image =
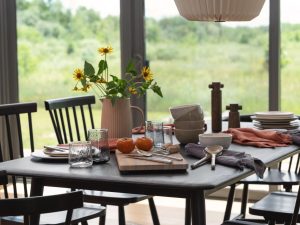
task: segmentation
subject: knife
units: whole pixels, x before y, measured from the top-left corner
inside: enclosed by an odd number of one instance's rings
[[[45,149],[56,151],[65,152],[69,150],[69,148],[65,147],[58,147],[48,146],[44,146]]]
[[[137,155],[133,155],[133,154],[131,155],[127,154],[126,157],[131,158],[143,160],[150,161],[159,162],[161,163],[172,164],[172,160],[168,159],[158,158],[148,157]]]
[[[152,155],[156,155],[157,156],[166,158],[171,159],[178,161],[182,161],[183,159],[184,158],[174,157],[176,156],[171,156],[167,155],[154,152],[151,152]]]

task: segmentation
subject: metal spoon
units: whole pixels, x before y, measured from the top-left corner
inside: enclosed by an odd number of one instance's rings
[[[211,169],[214,170],[215,170],[215,163],[216,155],[220,153],[223,149],[223,147],[218,145],[215,145],[211,146],[207,146],[205,149],[206,152],[211,155],[212,159],[211,160]]]
[[[206,154],[205,157],[197,161],[191,165],[191,169],[195,169],[202,165],[204,165],[211,157],[211,155],[210,154]]]

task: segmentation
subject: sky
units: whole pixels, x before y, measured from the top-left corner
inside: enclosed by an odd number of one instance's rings
[[[119,0],[61,0],[65,7],[74,10],[80,6],[85,6],[85,7],[94,9],[100,12],[100,14],[103,18],[109,15],[119,15],[120,11]],[[160,19],[164,17],[177,16],[179,15],[174,0],[145,0],[146,17],[150,17]],[[283,22],[296,23],[300,23],[300,0],[285,0],[281,2],[281,19]],[[249,22],[236,22],[238,23],[230,22],[226,22],[225,25],[234,26],[240,25],[244,26],[248,26],[267,25],[269,21],[268,20],[269,14],[268,10],[269,4],[269,0],[267,0],[259,16],[253,20]]]

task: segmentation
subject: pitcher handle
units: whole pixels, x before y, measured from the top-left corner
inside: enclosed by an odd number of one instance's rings
[[[143,129],[144,122],[145,120],[145,116],[143,111],[140,107],[136,106],[130,106],[131,108],[136,110],[141,114],[142,118],[142,122],[138,130],[136,131],[139,132]]]

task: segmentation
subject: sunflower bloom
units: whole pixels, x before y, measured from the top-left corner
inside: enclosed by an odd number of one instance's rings
[[[86,84],[82,89],[81,87],[81,91],[86,92],[91,88],[91,84]]]
[[[95,82],[99,83],[107,83],[107,81],[102,77]]]
[[[80,90],[76,85],[73,89],[73,91],[79,91]]]
[[[84,80],[84,74],[82,70],[78,68],[74,70],[73,74],[73,78],[78,81],[82,80],[83,78]]]
[[[111,53],[113,50],[114,49],[110,46],[106,46],[108,47],[103,47],[98,49],[98,51],[101,55],[105,55]]]
[[[134,94],[138,94],[137,90],[135,89],[137,88],[129,87],[128,89],[130,93],[136,95]]]
[[[143,67],[142,70],[142,75],[144,79],[144,80],[149,81],[153,80],[153,75],[149,67]]]

